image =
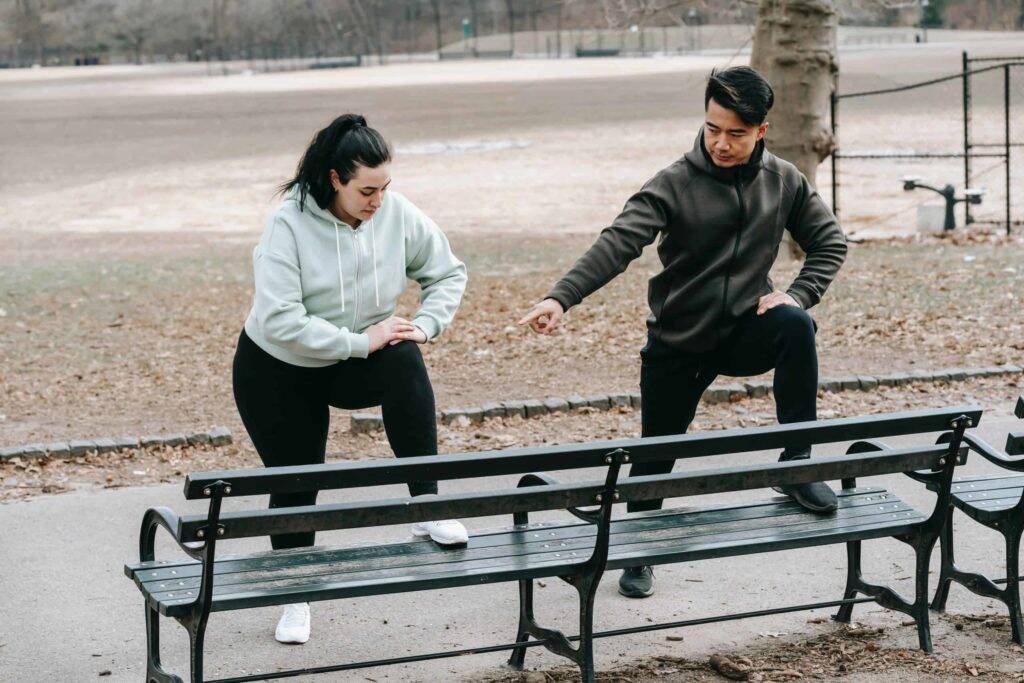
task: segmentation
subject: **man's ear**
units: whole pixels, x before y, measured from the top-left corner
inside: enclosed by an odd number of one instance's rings
[[[770,125],[768,121],[763,122],[758,128],[757,139],[759,140],[763,139]]]

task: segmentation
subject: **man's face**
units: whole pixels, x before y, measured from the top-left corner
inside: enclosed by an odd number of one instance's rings
[[[758,125],[751,125],[744,122],[735,111],[723,107],[712,98],[708,102],[704,127],[704,144],[715,165],[724,168],[739,166],[747,162],[753,153],[757,142],[763,138],[768,128],[768,121]]]

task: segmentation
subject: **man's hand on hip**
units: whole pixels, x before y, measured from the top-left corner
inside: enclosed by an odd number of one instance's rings
[[[534,305],[532,309],[517,323],[521,325],[528,325],[536,333],[549,335],[557,328],[564,313],[564,309],[558,301],[548,298]]]
[[[775,291],[759,298],[757,313],[759,316],[771,309],[781,305],[788,305],[802,308],[798,302],[791,296],[785,292]]]

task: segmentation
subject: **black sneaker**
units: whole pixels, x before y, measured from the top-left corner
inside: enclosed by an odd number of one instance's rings
[[[826,484],[821,482],[802,484],[774,487],[775,490],[791,497],[801,506],[811,512],[824,515],[834,513],[839,505],[834,491]],[[792,453],[784,450],[779,459],[780,462],[806,459],[810,459],[810,449],[806,448]]]
[[[618,584],[618,592],[622,595],[629,598],[644,598],[653,594],[653,569],[648,566],[642,566],[638,567],[630,567],[625,569],[620,577]]]

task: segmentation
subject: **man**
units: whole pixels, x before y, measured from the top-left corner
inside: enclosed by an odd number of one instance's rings
[[[797,167],[766,151],[763,141],[774,96],[768,81],[750,67],[735,67],[711,73],[705,93],[706,121],[690,152],[655,176],[627,202],[622,212],[552,290],[519,322],[542,334],[552,334],[566,311],[618,275],[656,239],[663,270],[649,280],[648,340],[641,352],[642,435],[646,437],[686,433],[703,392],[718,375],[752,376],[774,369],[774,392],[779,423],[815,420],[817,387],[816,325],[805,311],[818,303],[846,257],[846,240],[833,214]],[[775,290],[769,275],[786,229],[807,254],[801,272],[785,292]],[[813,512],[827,515],[837,508],[836,494],[825,483],[791,486],[782,491]],[[626,569],[619,580],[619,592],[628,597],[646,597],[654,592],[651,567]],[[675,462],[636,463],[629,474],[638,476],[668,473]],[[810,444],[790,444],[779,460],[810,458]],[[660,509],[661,500],[629,504],[629,511]]]

